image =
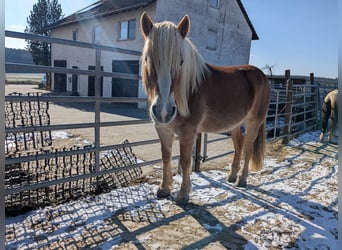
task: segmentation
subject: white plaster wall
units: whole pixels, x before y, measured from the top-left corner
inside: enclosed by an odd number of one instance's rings
[[[93,27],[97,25],[101,27],[101,35],[100,44],[105,45],[139,51],[141,51],[143,44],[143,38],[140,32],[139,19],[144,10],[156,21],[170,20],[176,23],[186,14],[190,15],[191,23],[191,28],[189,37],[207,62],[219,65],[228,65],[245,64],[249,62],[250,49],[252,33],[238,5],[235,0],[220,0],[220,7],[216,9],[208,6],[208,0],[172,0],[172,5],[169,0],[158,0],[157,2],[144,9],[125,12],[118,14],[83,22],[79,24],[74,24],[61,27],[52,31],[52,36],[72,40],[72,30],[78,30],[78,40],[85,42],[92,42],[92,33]],[[68,46],[52,44],[52,62],[55,60],[67,60],[67,68],[74,66],[87,70],[89,65],[95,65],[95,51],[88,49],[79,48]],[[133,19],[131,18],[136,18],[137,23],[136,30],[136,38],[133,40],[122,41],[118,40],[119,25],[120,21]],[[112,60],[140,60],[138,56],[128,55],[103,51],[101,55],[101,63],[105,71],[112,72]],[[218,33],[217,50],[208,50],[206,47],[206,40],[208,28],[217,30]],[[78,81],[78,88],[80,96],[86,96],[88,93],[88,76],[79,76]],[[105,77],[103,81],[103,96],[110,97],[112,92],[111,87],[111,78]],[[146,97],[140,80],[139,81],[139,97]],[[71,75],[67,75],[67,90],[71,92],[71,80]]]
[[[174,0],[172,4],[167,0],[158,0],[156,10],[155,21],[169,20],[177,23],[185,14],[189,15],[191,22],[191,28],[189,37],[207,62],[220,65],[226,65],[245,64],[249,62],[249,58],[252,33],[238,5],[235,0],[220,0],[220,7],[217,9],[209,7],[208,0]],[[213,51],[206,48],[206,40],[208,28],[217,30],[218,34],[217,49]]]
[[[101,26],[101,36],[99,44],[113,47],[122,48],[141,52],[144,42],[140,30],[139,22],[141,14],[145,10],[154,15],[155,11],[155,4],[151,4],[148,8],[123,13],[87,21],[81,23],[63,26],[53,30],[51,36],[66,39],[72,40],[72,32],[77,29],[78,33],[78,41],[92,43],[92,37],[93,27],[97,26]],[[55,60],[67,60],[67,68],[71,68],[72,66],[76,66],[80,69],[84,70],[88,70],[88,66],[95,66],[95,51],[91,49],[87,49],[64,45],[52,44],[52,62]],[[101,65],[106,72],[112,72],[112,60],[140,60],[140,56],[129,55],[127,54],[102,51],[101,54]],[[128,40],[122,41],[118,39],[119,25],[120,21],[133,19],[136,18],[136,38],[133,40]],[[88,76],[80,75],[78,79],[78,91],[81,96],[86,96],[88,93]],[[104,77],[103,82],[103,97],[111,97],[112,90],[111,77]],[[72,87],[71,79],[71,75],[67,75],[67,91],[71,91]],[[145,97],[141,81],[139,81],[139,97]],[[52,83],[52,89],[54,89],[54,83]]]

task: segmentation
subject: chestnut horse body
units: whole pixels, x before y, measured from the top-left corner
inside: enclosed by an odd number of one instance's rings
[[[231,171],[227,181],[234,182],[239,186],[246,187],[249,168],[255,171],[262,169],[265,146],[265,120],[269,104],[270,94],[270,87],[267,79],[261,70],[249,65],[229,66],[218,66],[207,64],[202,58],[187,36],[190,26],[189,16],[184,16],[177,26],[171,22],[153,23],[152,19],[144,12],[140,19],[141,30],[145,40],[142,56],[142,76],[144,85],[150,104],[150,113],[160,139],[163,164],[163,179],[157,195],[163,197],[169,196],[172,188],[171,159],[172,146],[175,136],[178,135],[180,146],[180,163],[182,170],[182,184],[176,199],[180,202],[188,202],[191,189],[190,175],[193,145],[197,134],[203,132],[231,132],[235,151]],[[240,161],[244,149],[244,162],[242,172],[238,175],[240,168]],[[241,124],[246,127],[246,134],[242,135],[240,128]]]

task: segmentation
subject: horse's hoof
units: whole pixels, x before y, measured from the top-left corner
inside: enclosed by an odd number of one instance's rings
[[[237,178],[236,176],[229,176],[228,178],[228,182],[233,183],[235,183]]]
[[[157,192],[157,197],[160,198],[166,198],[170,196],[170,191],[159,188]]]
[[[176,198],[176,203],[179,205],[184,205],[188,204],[189,200],[189,194],[182,194],[179,192]]]
[[[245,177],[239,176],[238,181],[237,179],[236,186],[239,187],[246,187],[247,185],[247,181]]]

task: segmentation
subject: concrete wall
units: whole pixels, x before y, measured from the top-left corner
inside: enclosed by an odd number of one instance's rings
[[[93,28],[96,26],[101,26],[101,36],[99,44],[114,47],[138,51],[142,50],[144,41],[140,31],[139,22],[143,9],[127,12],[119,14],[91,20],[80,23],[63,26],[53,30],[51,36],[66,39],[72,40],[73,31],[78,30],[78,41],[92,43]],[[71,68],[72,66],[76,66],[80,69],[87,70],[89,66],[95,66],[95,52],[94,50],[56,44],[52,44],[52,64],[54,60],[67,60],[67,68]],[[102,51],[101,54],[101,65],[106,72],[112,72],[112,60],[140,60],[140,57],[121,53],[117,53]],[[119,25],[121,21],[134,19],[136,17],[136,38],[133,40],[119,40]],[[88,93],[88,76],[82,75],[78,77],[78,91],[81,96],[86,96]],[[111,78],[105,77],[103,80],[103,97],[111,97],[112,89]],[[67,91],[71,91],[72,87],[71,79],[71,75],[67,75]],[[145,10],[154,15],[155,11],[155,5],[152,5]],[[145,97],[141,82],[139,84],[139,97]],[[54,83],[52,83],[52,89],[54,89]]]
[[[251,44],[252,32],[236,1],[237,0],[219,0],[219,9],[210,7],[207,0],[196,0],[196,5],[193,1],[173,0],[173,4],[169,4],[169,0],[158,0],[157,4],[155,21],[169,20],[177,23],[186,14],[190,16],[191,26],[189,37],[207,62],[219,65],[228,65],[245,64],[249,62],[250,48]],[[217,50],[210,50],[206,48],[206,42],[208,29],[217,31]]]

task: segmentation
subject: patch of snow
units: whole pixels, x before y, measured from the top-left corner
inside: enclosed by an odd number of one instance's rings
[[[66,139],[71,137],[72,136],[71,134],[66,132],[67,131],[63,131],[57,130],[58,131],[53,131],[51,132],[51,136],[53,140],[58,139]]]
[[[337,154],[331,156],[327,154],[325,158],[321,158],[310,163],[303,156],[289,157],[280,163],[273,159],[265,159],[265,169],[259,173],[251,173],[248,178],[248,186],[245,190],[238,188],[226,181],[228,173],[215,170],[191,174],[192,190],[190,197],[190,204],[202,207],[208,211],[221,209],[221,213],[214,216],[218,221],[208,222],[202,222],[202,227],[211,234],[219,234],[225,231],[225,220],[239,227],[239,233],[248,240],[244,250],[273,248],[280,249],[337,249],[337,174],[338,170],[337,161]],[[82,241],[84,235],[93,232],[101,236],[102,240],[97,249],[117,249],[124,240],[122,233],[129,233],[128,229],[116,224],[117,216],[122,216],[123,220],[132,222],[161,223],[165,220],[165,214],[171,213],[177,206],[173,200],[167,199],[157,199],[156,194],[158,186],[145,183],[139,185],[116,189],[108,193],[99,195],[95,197],[88,197],[57,206],[36,210],[20,216],[6,218],[6,248],[11,249],[32,249],[41,248],[64,240],[73,239]],[[320,131],[308,133],[290,141],[289,147],[310,143],[319,147],[318,136]],[[179,174],[173,177],[174,184],[171,196],[175,196],[180,187],[182,178]],[[151,241],[153,234],[143,235],[138,234],[134,240],[140,244]],[[148,247],[153,248],[163,247],[163,243],[152,242]],[[104,234],[108,228],[117,235]],[[186,212],[191,216],[195,207]]]
[[[204,223],[203,222],[203,227],[209,231],[210,232],[221,232],[223,230],[222,225],[218,224],[212,226],[208,224]]]

